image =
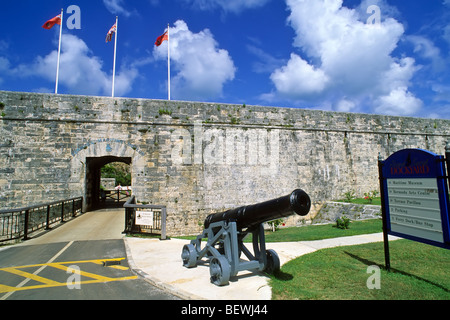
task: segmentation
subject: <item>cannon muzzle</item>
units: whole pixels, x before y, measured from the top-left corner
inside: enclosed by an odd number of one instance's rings
[[[204,222],[205,229],[209,228],[211,223],[222,221],[235,221],[238,229],[240,230],[244,229],[251,230],[262,223],[297,214],[301,216],[305,216],[309,213],[311,205],[311,200],[307,193],[299,189],[294,191],[289,195],[280,198],[267,201],[262,203],[246,206],[220,213],[209,215]]]

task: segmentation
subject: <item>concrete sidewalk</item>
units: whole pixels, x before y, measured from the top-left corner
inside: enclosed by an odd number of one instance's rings
[[[209,263],[205,262],[192,269],[185,268],[182,264],[181,253],[184,245],[191,241],[176,239],[162,241],[155,239],[129,238],[124,237],[130,267],[137,273],[145,278],[151,283],[184,299],[191,300],[270,300],[272,295],[270,286],[268,284],[269,278],[262,273],[245,271],[238,273],[237,277],[231,278],[229,286],[218,287],[210,283]],[[279,256],[282,265],[291,260],[303,255],[322,249],[341,246],[355,245],[383,241],[383,233],[372,234],[313,241],[309,241],[278,243],[266,243],[266,249],[274,249]],[[400,238],[389,236],[389,240],[395,240]]]

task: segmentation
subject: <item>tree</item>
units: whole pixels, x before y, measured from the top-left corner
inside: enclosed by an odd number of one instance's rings
[[[116,179],[116,183],[121,185],[122,186],[131,186],[131,177],[130,166],[124,163],[119,162],[115,162],[106,165],[102,167],[101,172],[101,177],[104,178],[114,178]]]

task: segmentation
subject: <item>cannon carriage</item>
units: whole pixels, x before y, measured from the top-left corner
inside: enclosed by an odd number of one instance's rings
[[[203,233],[183,247],[182,254],[183,266],[190,268],[196,267],[203,258],[209,259],[210,275],[211,282],[218,286],[223,286],[228,284],[231,277],[237,276],[238,272],[246,270],[253,271],[261,271],[272,274],[280,269],[280,260],[275,250],[266,250],[264,230],[263,223],[297,214],[304,217],[310,212],[311,200],[307,193],[299,189],[286,196],[257,204],[238,208],[210,215],[205,220]],[[243,243],[244,238],[252,233],[253,254]],[[243,252],[248,260],[240,259]],[[202,247],[202,241],[207,238],[206,244]]]

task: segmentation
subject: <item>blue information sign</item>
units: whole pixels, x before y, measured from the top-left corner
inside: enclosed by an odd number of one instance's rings
[[[449,197],[444,157],[422,149],[407,149],[396,152],[380,164],[381,190],[386,230],[389,234],[440,247],[450,249],[449,201]]]

